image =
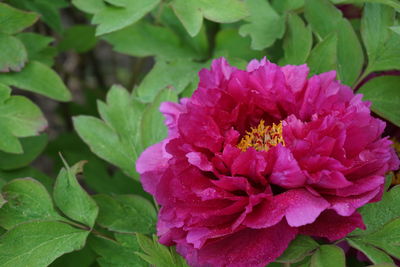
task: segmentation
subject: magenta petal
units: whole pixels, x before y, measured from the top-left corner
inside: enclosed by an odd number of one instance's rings
[[[335,211],[331,210],[327,210],[322,213],[314,223],[300,227],[299,229],[301,234],[328,238],[331,242],[345,237],[349,233],[357,228],[366,229],[362,219],[361,215],[357,212],[355,212],[349,216],[342,216],[338,215]]]
[[[262,201],[262,202],[254,207],[252,212],[246,216],[246,218],[243,223],[245,225],[251,228],[255,229],[266,228],[274,225],[281,221],[285,213],[287,207],[286,203],[283,202],[271,197]]]
[[[172,156],[165,151],[165,146],[167,142],[169,141],[165,140],[161,142],[153,145],[147,148],[140,156],[137,160],[136,163],[136,168],[137,172],[141,174],[148,171],[152,171],[164,168],[166,167],[168,161],[171,157]]]
[[[380,187],[368,192],[359,195],[346,197],[326,196],[326,198],[331,204],[331,208],[333,209],[339,214],[343,216],[348,216],[354,213],[355,210],[360,207],[371,201],[372,199],[380,193],[381,189]]]
[[[294,65],[288,65],[281,68],[285,76],[287,85],[291,90],[291,91],[295,93],[299,92],[303,90],[307,82],[307,77],[309,72],[309,68],[305,65],[296,66]]]
[[[289,149],[284,148],[280,144],[274,150],[275,154],[274,156],[276,159],[269,179],[273,184],[278,185],[284,188],[293,188],[303,186],[306,180],[306,176],[303,173],[298,164],[296,160],[293,156]]]
[[[186,258],[190,266],[195,267],[203,267],[207,266],[218,267],[263,267],[273,261],[282,254],[292,240],[294,239],[297,232],[296,228],[289,227],[284,220],[280,223],[270,228],[256,230],[252,229],[245,229],[226,237],[212,241],[197,250],[189,245],[182,243],[177,243],[177,251]]]
[[[213,167],[205,155],[199,152],[191,152],[187,154],[186,155],[189,163],[199,168],[200,170],[205,171],[209,171],[209,172],[213,171]]]
[[[314,222],[321,213],[331,205],[324,198],[316,196],[304,189],[293,189],[281,194],[275,197],[284,203],[287,203],[286,216],[289,225],[295,227],[301,226],[307,224]]]
[[[177,122],[179,117],[182,113],[186,112],[186,105],[189,99],[185,98],[180,99],[180,103],[166,102],[161,103],[160,108],[160,110],[166,118],[165,123],[169,130],[169,138],[174,137],[178,135]]]

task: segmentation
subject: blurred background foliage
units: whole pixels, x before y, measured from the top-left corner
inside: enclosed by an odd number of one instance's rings
[[[0,200],[0,256],[0,266],[149,266],[185,266],[184,262],[172,249],[161,246],[151,235],[155,233],[156,209],[150,196],[143,191],[134,167],[136,159],[145,148],[163,139],[167,135],[162,116],[158,110],[160,103],[190,96],[197,86],[199,70],[209,66],[212,58],[223,57],[238,68],[244,68],[249,60],[264,57],[280,65],[308,63],[310,75],[336,69],[340,81],[361,93],[372,102],[372,111],[388,122],[387,133],[398,143],[400,135],[400,30],[399,21],[400,3],[396,0],[118,0],[0,0],[0,185],[3,191]],[[399,258],[400,253],[358,238],[349,243],[365,253],[373,263],[393,262],[390,257],[373,249],[378,247]],[[325,258],[340,263],[342,255],[333,248],[320,248],[309,240],[303,255],[318,251],[312,256],[314,264]],[[303,261],[296,265],[307,264],[312,259],[290,255],[283,262]],[[396,212],[390,219],[400,217]],[[357,266],[366,266],[361,261]]]

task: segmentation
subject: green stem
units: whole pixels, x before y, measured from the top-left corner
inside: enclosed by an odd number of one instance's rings
[[[369,69],[369,66],[367,66],[367,67],[359,77],[357,81],[355,82],[353,86],[353,90],[355,90],[359,85],[371,72]]]
[[[75,222],[67,219],[64,219],[61,221],[70,225],[78,228],[84,230],[89,231],[93,234],[103,238],[106,239],[111,240],[109,241],[117,242],[116,240],[110,237],[105,235],[98,231],[94,229],[90,229],[90,228],[86,226]]]
[[[282,263],[283,267],[289,267],[292,265],[289,263]]]

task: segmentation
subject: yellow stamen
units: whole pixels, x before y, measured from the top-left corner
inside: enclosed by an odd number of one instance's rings
[[[258,151],[268,151],[272,147],[281,144],[285,147],[285,143],[282,134],[282,121],[278,124],[273,123],[272,126],[264,126],[264,120],[261,120],[257,127],[252,127],[250,131],[247,131],[245,136],[241,140],[237,146],[240,150],[245,151],[251,147]]]

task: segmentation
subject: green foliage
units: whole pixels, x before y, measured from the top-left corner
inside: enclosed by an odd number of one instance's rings
[[[345,261],[345,256],[344,251],[340,248],[334,245],[323,245],[319,247],[319,248],[316,252],[311,258],[311,265],[309,266],[316,267],[344,267],[346,266]]]
[[[248,11],[244,2],[237,0],[222,0],[218,1],[206,0],[175,0],[171,3],[175,13],[191,36],[196,36],[200,31],[203,21],[203,17],[215,22],[224,23],[232,23],[248,16]]]
[[[270,5],[267,1],[259,0],[250,0],[246,2],[249,6],[250,12],[250,16],[245,20],[249,23],[242,25],[239,29],[239,33],[243,36],[251,35],[252,42],[251,47],[256,50],[260,50],[272,45],[276,39],[281,38],[284,33],[285,25],[284,18],[278,14]]]
[[[364,59],[362,48],[357,36],[348,20],[343,18],[339,10],[334,7],[328,0],[305,0],[305,15],[313,30],[317,34],[317,38],[324,39],[333,33],[337,33],[337,48],[336,52],[338,76],[342,82],[351,86],[355,83],[362,70]],[[332,56],[333,51],[326,55]]]
[[[103,36],[104,39],[113,45],[114,49],[118,52],[138,57],[155,56],[162,58],[168,59],[168,60],[180,58],[197,58],[196,52],[190,47],[183,45],[179,37],[170,29],[166,27],[153,25],[143,21],[113,33]]]
[[[136,173],[133,167],[138,156],[142,150],[139,133],[140,121],[141,116],[145,106],[135,99],[123,88],[118,86],[113,86],[110,90],[107,96],[107,105],[103,102],[98,102],[99,113],[104,121],[90,116],[79,116],[74,118],[74,126],[80,136],[89,146],[93,152],[100,157],[118,166],[130,176],[135,177]]]
[[[159,60],[150,72],[146,76],[141,83],[135,90],[139,98],[144,102],[152,102],[160,91],[167,88],[173,90],[174,93],[178,94],[182,92],[195,78],[198,72],[203,65],[201,64],[184,59],[180,59],[182,60],[177,60],[168,62],[163,60]]]
[[[316,250],[319,246],[319,244],[315,241],[311,237],[302,235],[298,235],[291,243],[287,249],[285,251],[276,261],[279,262],[294,263],[299,262],[309,255],[312,251]]]
[[[48,138],[46,134],[44,134],[37,136],[33,136],[19,139],[22,149],[23,153],[19,154],[13,154],[7,153],[0,151],[0,169],[7,170],[14,170],[28,165],[38,157],[43,151],[47,144]]]
[[[2,53],[0,56],[0,71],[3,72],[14,71],[18,71],[22,69],[25,64],[27,60],[27,53],[25,48],[21,41],[13,36],[1,33],[0,34],[0,50]]]
[[[95,28],[91,26],[85,25],[75,25],[65,30],[64,34],[63,39],[58,45],[58,50],[61,51],[74,50],[79,53],[83,53],[89,51],[94,48],[97,42],[95,35]]]
[[[100,209],[99,215],[97,223],[109,230],[122,233],[142,233],[146,234],[154,232],[156,213],[151,203],[147,200],[141,197],[133,195],[119,195],[111,196],[103,194],[99,194],[94,197]]]
[[[163,123],[164,119],[162,115],[159,111],[160,104],[163,102],[177,102],[177,95],[171,90],[164,90],[159,93],[156,97],[153,103],[151,104],[144,110],[143,115],[141,122],[141,134],[143,147],[145,148],[162,140],[167,136],[167,129]]]
[[[42,184],[31,178],[26,178],[24,179],[15,179],[2,187],[2,196],[7,202],[0,210],[0,226],[6,229],[11,229],[21,223],[37,221],[45,221],[62,219],[59,214],[55,211],[52,200],[49,194]]]
[[[54,187],[54,200],[60,210],[67,216],[75,221],[82,223],[87,226],[93,227],[99,210],[94,200],[80,186],[76,178],[76,174],[82,172],[82,169],[85,162],[79,162],[70,168],[65,162],[65,167],[60,172],[56,180]]]
[[[100,266],[129,266],[146,267],[149,265],[135,253],[140,252],[140,248],[135,236],[136,235],[130,234],[124,234],[114,233],[115,240],[112,240],[98,236],[94,236],[89,240],[89,244],[92,249],[100,256],[97,261]]]
[[[56,49],[48,45],[53,42],[53,38],[45,36],[38,34],[26,32],[22,32],[24,33],[19,33],[16,37],[23,43],[27,51],[29,60],[32,61],[38,61],[46,65],[51,66],[54,64],[53,59],[57,53]]]
[[[19,225],[0,237],[0,261],[3,267],[9,267],[26,266],[39,267],[46,266],[63,254],[82,248],[89,232],[72,227],[64,223],[56,221],[45,221],[41,222],[32,222]],[[35,254],[35,257],[30,256]]]
[[[56,72],[44,64],[36,61],[32,61],[25,66],[20,72],[0,74],[0,82],[10,86],[14,86],[19,88],[37,93],[59,101],[70,101],[71,95],[65,85]]]
[[[400,90],[399,86],[400,78],[399,76],[382,76],[373,79],[366,83],[359,89],[359,93],[361,93],[364,95],[364,99],[372,102],[372,110],[379,115],[384,118],[392,122],[398,126],[400,126],[400,111],[398,108],[400,101]]]
[[[283,46],[285,54],[284,58],[282,60],[281,64],[292,64],[296,65],[304,63],[308,57],[312,46],[312,32],[310,27],[305,25],[302,19],[298,16],[294,14],[288,14],[288,27],[285,39],[284,40],[284,46]]]
[[[309,57],[307,63],[310,68],[311,74],[316,74],[325,72],[337,68],[337,33],[332,33],[323,40],[317,44],[311,52]]]
[[[369,73],[375,71],[383,70],[400,69],[400,36],[388,28],[395,24],[395,13],[393,9],[384,5],[369,3],[365,7],[361,25],[361,32],[364,42],[369,60],[366,72]]]
[[[388,256],[390,255],[398,258],[400,255],[400,249],[398,245],[398,241],[400,237],[400,212],[396,206],[400,198],[400,186],[394,186],[391,190],[384,194],[383,199],[379,202],[366,205],[360,209],[365,224],[367,228],[364,231],[359,229],[352,232],[347,239],[351,246],[362,251],[374,264],[389,263],[393,263],[393,260]]]
[[[144,260],[153,265],[159,267],[167,267],[171,266],[182,267],[188,267],[182,258],[177,255],[173,248],[168,248],[164,246],[159,243],[157,238],[154,234],[152,239],[146,236],[137,233],[137,240],[139,245],[143,252],[137,252],[136,254],[140,256]]]
[[[7,34],[13,34],[17,33],[30,26],[38,19],[38,15],[34,13],[30,12],[25,12],[3,3],[0,3],[0,14],[3,14],[0,18],[0,32]]]

